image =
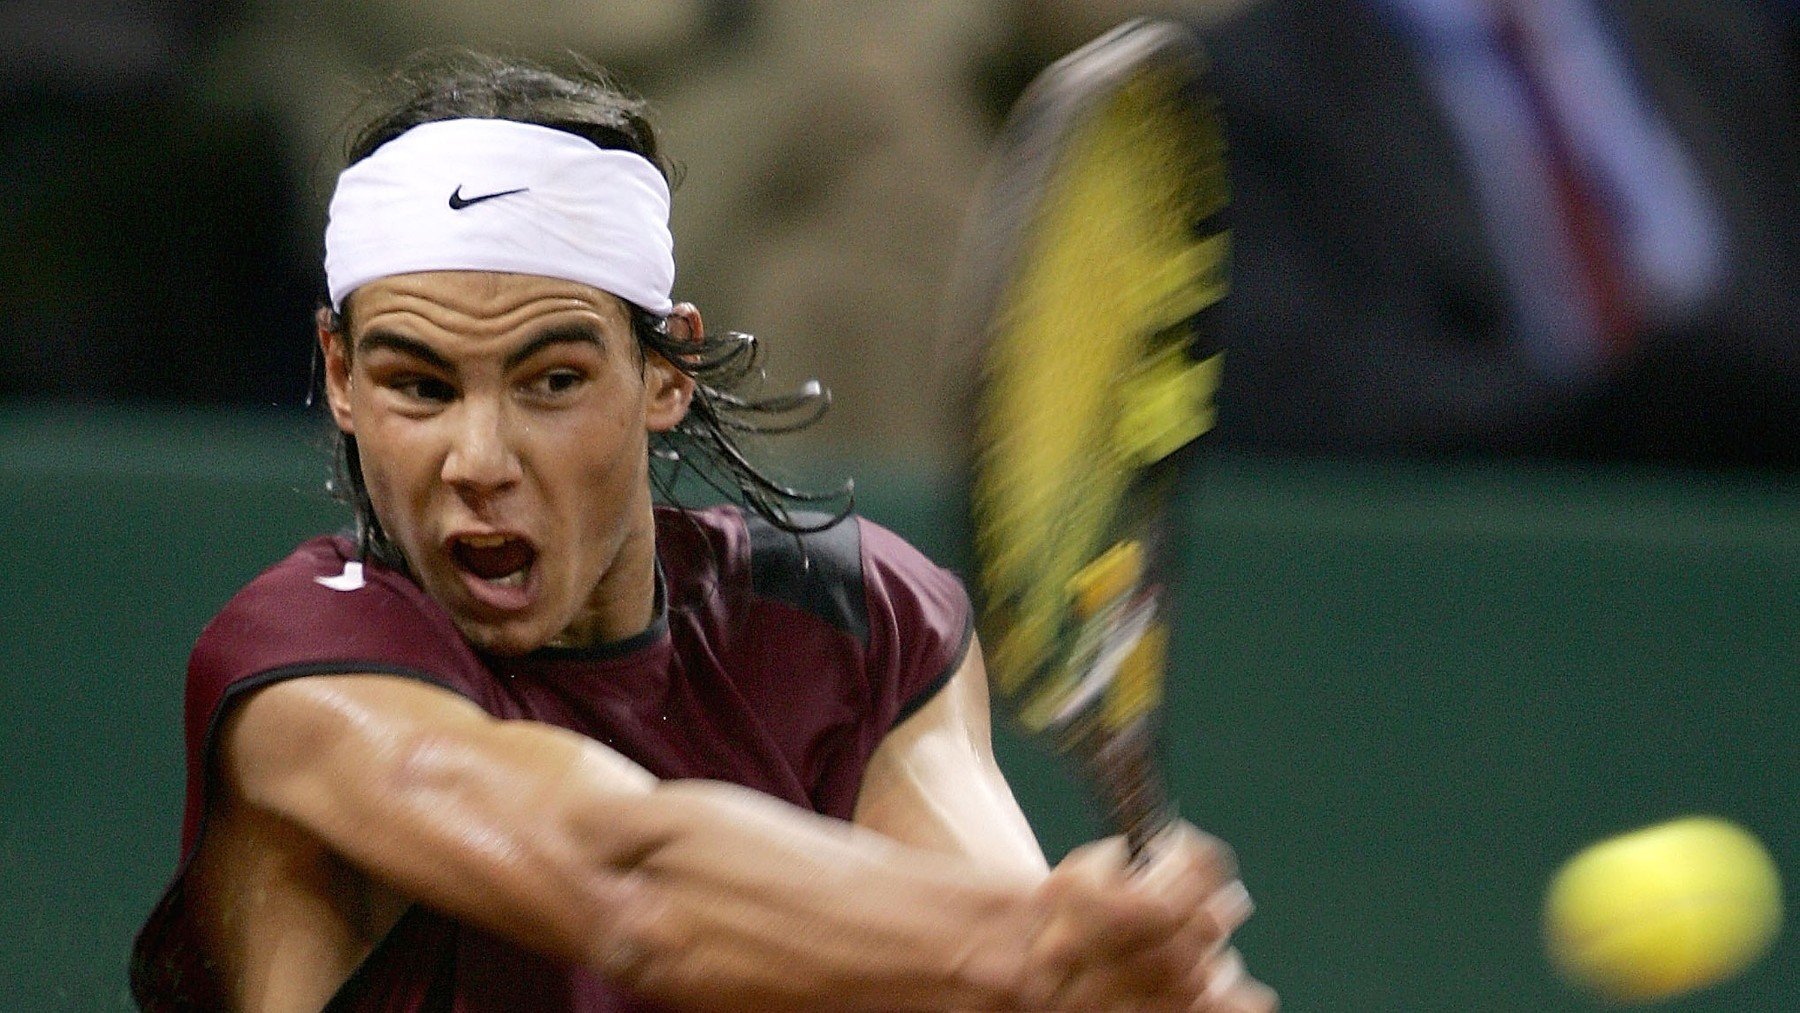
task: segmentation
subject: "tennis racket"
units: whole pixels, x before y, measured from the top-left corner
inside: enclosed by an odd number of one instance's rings
[[[1027,731],[1082,761],[1134,858],[1175,817],[1155,760],[1169,636],[1169,502],[1195,441],[1212,426],[1221,359],[1213,339],[1228,272],[1227,185],[1221,124],[1205,84],[1206,58],[1198,40],[1174,23],[1142,20],[1125,24],[1049,66],[1024,92],[1007,119],[965,232],[947,308],[947,340],[980,349],[968,494],[981,628],[995,697]]]

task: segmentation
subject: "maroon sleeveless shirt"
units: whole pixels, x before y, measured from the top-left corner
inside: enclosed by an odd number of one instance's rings
[[[849,819],[869,756],[887,733],[945,683],[960,663],[970,638],[970,608],[960,582],[887,530],[856,517],[820,533],[795,537],[730,506],[698,511],[657,509],[660,607],[650,629],[625,641],[589,650],[546,649],[513,660],[483,656],[458,634],[447,613],[404,575],[369,562],[358,575],[353,546],[340,536],[311,539],[236,595],[201,634],[189,661],[186,702],[188,776],[180,867],[133,947],[132,990],[141,1006],[152,1011],[218,1009],[217,987],[187,917],[184,876],[205,831],[218,729],[229,710],[255,689],[284,679],[332,673],[387,673],[430,682],[467,697],[498,718],[535,720],[568,728],[608,745],[663,779],[702,778],[735,782],[824,815]],[[579,967],[562,964],[415,904],[325,1007],[331,1011],[618,1011],[655,1009]]]

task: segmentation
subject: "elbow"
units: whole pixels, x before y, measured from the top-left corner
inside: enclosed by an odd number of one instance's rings
[[[461,704],[405,694],[398,704],[382,694],[400,692],[388,684],[299,678],[259,691],[233,719],[221,773],[238,802],[284,821],[367,877],[406,897],[544,952],[580,962],[589,960],[597,932],[626,916],[641,899],[630,858],[656,850],[644,840],[655,827],[644,801],[655,783],[646,773],[587,739],[548,726],[494,720]]]
[[[558,845],[567,839],[568,814],[559,812],[542,776],[524,777],[495,762],[489,752],[466,736],[423,729],[403,735],[363,770],[343,770],[345,814],[367,834],[393,834],[394,843],[430,856],[477,882],[556,876],[574,849]]]
[[[399,884],[421,900],[561,959],[591,964],[615,950],[612,940],[642,936],[653,903],[637,864],[655,848],[644,834],[639,793],[612,794],[592,777],[581,755],[552,751],[521,767],[516,753],[504,760],[460,736],[420,732],[399,743],[382,770],[364,779],[371,787],[360,806],[372,826],[387,826],[405,839],[396,841],[406,867]]]

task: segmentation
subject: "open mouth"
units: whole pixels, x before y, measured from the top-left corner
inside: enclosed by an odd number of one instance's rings
[[[450,540],[450,553],[460,567],[469,574],[487,583],[505,588],[519,588],[525,585],[537,554],[536,549],[525,538],[501,534],[458,535]]]

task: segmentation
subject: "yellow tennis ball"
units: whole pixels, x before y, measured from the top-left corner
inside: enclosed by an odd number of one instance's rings
[[[1767,951],[1778,933],[1782,914],[1781,886],[1773,860],[1754,836],[1734,824],[1711,817],[1688,817],[1642,829],[1597,843],[1573,857],[1556,875],[1547,893],[1545,935],[1551,961],[1566,978],[1608,1000],[1621,1003],[1654,1001],[1687,992],[1727,979],[1747,967]]]

